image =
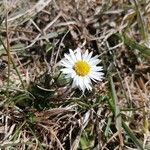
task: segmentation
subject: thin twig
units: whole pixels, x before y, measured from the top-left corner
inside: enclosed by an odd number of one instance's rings
[[[6,29],[6,36],[7,44],[7,48],[5,49],[7,49],[6,53],[7,51],[8,63],[8,76],[7,85],[7,89],[6,92],[8,97],[9,95],[9,91],[8,93],[9,86],[10,72],[10,45],[8,31],[8,21],[7,23],[8,16],[8,12],[6,9],[6,19],[5,23]]]

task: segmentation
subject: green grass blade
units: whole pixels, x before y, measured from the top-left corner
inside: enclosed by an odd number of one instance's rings
[[[40,150],[44,150],[44,149],[41,143],[36,135],[29,125],[29,123],[27,126],[31,133],[38,142],[40,149]]]
[[[126,122],[122,121],[120,111],[118,106],[117,105],[117,97],[116,93],[115,88],[112,77],[110,77],[110,82],[112,94],[112,98],[114,105],[114,107],[112,107],[112,110],[116,117],[116,127],[118,130],[122,128],[120,127],[123,127],[125,131],[131,139],[140,150],[144,150],[141,144],[134,134],[131,130],[125,123]]]
[[[22,78],[18,69],[14,62],[12,57],[10,56],[12,55],[9,56],[10,58],[9,57],[10,61],[12,64],[17,74],[22,85],[23,89],[25,89],[25,86],[23,82]],[[4,43],[2,39],[0,37],[0,42],[3,46],[7,54],[8,54],[8,52],[7,48]]]
[[[129,37],[124,33],[125,34],[120,35],[122,34],[117,34],[119,38],[123,40],[125,45],[129,46],[131,49],[135,50],[135,49],[139,50],[142,54],[149,56],[150,56],[150,48],[147,47],[147,46],[140,44],[134,40]]]
[[[144,150],[143,146],[141,144],[137,138],[136,137],[128,126],[123,122],[122,121],[122,125],[124,129],[128,135],[129,137],[130,135],[130,137],[135,144],[140,150]]]
[[[108,137],[110,128],[110,126],[112,122],[112,118],[108,118],[108,120],[106,128],[104,133],[105,137]]]
[[[122,126],[122,121],[120,113],[120,110],[118,106],[118,98],[117,97],[115,88],[112,77],[110,77],[110,82],[112,95],[112,99],[114,103],[115,112],[116,122],[116,126],[117,130],[121,130]]]
[[[134,0],[136,15],[137,13],[137,20],[140,32],[143,40],[146,41],[148,37],[147,32],[148,34],[147,30],[146,25],[144,21],[144,19],[141,12],[139,6],[140,8],[139,3],[137,0]]]

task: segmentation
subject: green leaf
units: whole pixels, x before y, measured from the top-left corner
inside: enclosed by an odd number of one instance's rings
[[[130,47],[131,49],[136,50],[136,49],[140,51],[141,53],[145,55],[150,56],[150,48],[147,47],[147,46],[140,44],[136,41],[129,37],[124,33],[125,34],[120,35],[122,34],[117,34],[119,38],[123,40],[124,44]]]

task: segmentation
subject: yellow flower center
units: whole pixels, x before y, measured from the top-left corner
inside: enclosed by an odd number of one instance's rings
[[[90,66],[89,65],[86,61],[80,60],[76,62],[73,68],[74,68],[74,69],[77,74],[77,75],[81,76],[85,76],[86,75],[90,72]]]

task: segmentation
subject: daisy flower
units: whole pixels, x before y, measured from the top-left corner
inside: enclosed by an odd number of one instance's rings
[[[74,51],[70,49],[69,50],[69,54],[65,54],[64,56],[65,58],[60,61],[60,65],[64,67],[61,69],[62,73],[64,73],[65,74],[67,78],[72,78],[73,80],[72,86],[74,87],[78,87],[79,89],[83,91],[84,94],[85,89],[90,90],[92,90],[92,82],[90,81],[98,82],[96,81],[101,81],[103,77],[103,73],[101,72],[103,69],[103,67],[101,66],[97,66],[100,62],[99,58],[98,60],[98,55],[97,55],[94,57],[92,57],[93,52],[91,52],[89,53],[87,49],[85,52],[86,53],[81,53],[81,49],[79,48],[78,48]]]

